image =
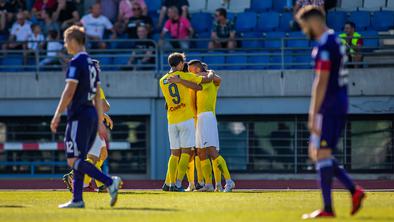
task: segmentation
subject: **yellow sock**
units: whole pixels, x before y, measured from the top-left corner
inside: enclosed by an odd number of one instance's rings
[[[188,165],[188,169],[186,173],[188,180],[189,184],[194,184],[195,180],[195,162],[193,157],[191,157],[191,158]]]
[[[165,181],[165,183],[168,187],[170,184],[170,177],[169,170],[167,170]]]
[[[209,159],[204,159],[206,160],[201,161],[201,165],[203,173],[204,178],[205,180],[205,184],[212,184],[212,167]]]
[[[212,160],[212,165],[215,181],[216,184],[221,184],[221,176],[222,176],[221,172],[219,168],[218,161],[219,160],[216,159]]]
[[[200,185],[204,184],[204,180],[203,175],[201,164],[200,158],[197,155],[195,158],[195,166],[197,173],[197,178],[198,182]]]
[[[104,162],[103,160],[99,160],[96,164],[96,166],[95,164],[96,168],[100,170],[101,172],[102,170],[101,168]],[[104,185],[103,183],[97,180],[95,180],[96,185],[98,188]]]
[[[189,161],[190,159],[190,155],[186,153],[182,153],[179,162],[178,167],[177,180],[177,184],[179,180],[181,183],[185,175],[188,168]],[[179,184],[176,185],[179,186]]]
[[[89,185],[91,181],[91,177],[86,174],[85,174],[84,178],[83,187],[85,187],[89,186]],[[92,160],[88,158],[87,160],[86,158],[86,161],[92,164],[93,164],[93,160]]]
[[[222,156],[220,154],[219,157],[216,159],[218,163],[219,169],[221,169],[221,171],[223,175],[223,177],[227,180],[231,179],[231,176],[227,166],[226,162]]]
[[[172,185],[175,184],[176,180],[179,157],[172,155],[171,155],[169,159],[168,165],[168,169],[170,181],[170,184],[168,185]]]

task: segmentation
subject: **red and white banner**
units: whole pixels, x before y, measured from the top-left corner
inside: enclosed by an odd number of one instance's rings
[[[65,149],[64,144],[65,143],[60,142],[58,143],[54,142],[32,143],[8,142],[10,143],[0,143],[0,151],[46,151],[63,150]],[[130,144],[127,142],[110,142],[109,146],[110,150],[126,150],[130,149]]]

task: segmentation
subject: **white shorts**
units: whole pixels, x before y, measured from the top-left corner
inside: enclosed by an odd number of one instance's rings
[[[99,135],[97,135],[93,144],[91,148],[88,153],[88,154],[92,155],[96,157],[100,157],[100,155],[102,147],[106,147],[106,145],[105,141],[100,138]]]
[[[170,144],[170,148],[173,149],[187,148],[191,148],[195,146],[195,132],[194,119],[192,119],[176,124],[169,124],[168,127],[169,138]]]
[[[219,151],[219,139],[217,121],[214,113],[212,112],[203,112],[198,115],[196,131],[196,146],[197,148],[201,148],[214,147]]]

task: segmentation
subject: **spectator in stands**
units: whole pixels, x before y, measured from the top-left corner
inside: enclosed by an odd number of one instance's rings
[[[34,3],[32,10],[33,14],[39,13],[40,11],[45,10],[49,11],[51,15],[56,9],[57,1],[55,0],[36,0]]]
[[[9,31],[8,31],[10,28],[10,24],[12,24],[12,20],[13,14],[12,14],[10,6],[6,0],[0,0],[0,35],[3,40],[7,38],[8,38]]]
[[[112,38],[116,38],[116,32],[112,24],[107,17],[103,16],[101,13],[101,7],[100,3],[95,3],[91,8],[91,13],[82,17],[81,22],[84,26],[87,37],[89,40],[94,41],[92,45],[93,48],[97,48],[97,47],[102,49],[106,48],[106,44],[102,41],[104,37],[104,31],[109,29],[112,33]]]
[[[232,49],[236,47],[236,43],[235,36],[236,38],[236,33],[233,22],[228,20],[227,17],[227,12],[224,8],[220,8],[216,10],[215,15],[215,20],[212,31],[211,36],[211,40],[209,44],[209,49],[220,48],[225,48]]]
[[[323,11],[325,10],[324,6],[325,0],[297,0],[293,8],[294,15],[302,8],[308,5],[313,5],[319,7]]]
[[[116,22],[118,15],[118,10],[119,0],[99,0],[100,3],[102,7],[102,15],[106,17],[112,22]]]
[[[41,27],[37,24],[32,24],[31,27],[33,33],[29,36],[28,41],[28,49],[30,52],[33,51],[37,51],[41,49],[43,49],[44,39],[45,41],[44,36],[41,32]]]
[[[178,10],[178,12],[181,12],[181,16],[188,19],[189,15],[188,9],[189,5],[188,0],[163,0],[162,5],[160,12],[159,21],[157,27],[159,29],[160,29],[162,25],[166,14],[168,9],[175,6]]]
[[[27,47],[26,41],[27,41],[32,32],[30,25],[30,22],[26,20],[25,14],[23,12],[19,12],[17,15],[17,20],[12,26],[10,35],[9,40],[10,42],[2,46],[3,50],[10,49],[14,49],[12,50],[19,49],[26,49]]]
[[[60,33],[60,28],[59,23],[53,20],[47,10],[43,10],[35,16],[33,16],[33,22],[34,24],[38,24],[41,28],[44,35],[47,36],[49,31],[51,30],[55,30]]]
[[[79,22],[80,18],[79,12],[77,10],[76,6],[76,2],[73,0],[58,0],[57,8],[56,9],[52,16],[52,20],[59,23],[62,31],[73,25]]]
[[[147,16],[143,15],[143,9],[139,3],[138,2],[134,2],[132,6],[133,14],[133,15],[128,21],[127,27],[127,31],[129,38],[133,38],[134,39],[138,38],[137,31],[137,27],[142,26],[143,26],[147,29],[148,35],[149,35],[152,29],[152,27],[153,23],[151,18]]]
[[[169,34],[170,38],[174,40],[179,40],[177,41],[170,41],[171,45],[175,48],[188,49],[189,47],[189,41],[187,41],[193,34],[194,31],[191,25],[191,24],[187,18],[179,15],[179,12],[177,7],[173,6],[168,9],[168,15],[169,19],[166,22],[161,33],[161,36],[160,45],[163,45],[163,40],[167,33]]]
[[[135,43],[135,51],[133,51],[131,57],[129,58],[128,65],[133,65],[133,69],[136,70],[151,70],[155,68],[153,67],[145,67],[150,64],[154,64],[155,60],[155,46],[152,41],[148,41],[148,27],[141,25],[142,26],[138,26],[137,31],[138,39],[141,40],[147,40],[145,41],[139,41]]]
[[[349,21],[345,23],[344,29],[344,33],[341,33],[339,36],[341,40],[342,44],[346,46],[346,52],[348,59],[348,61],[353,62],[361,62],[362,60],[361,49],[363,45],[363,40],[361,35],[357,32],[356,31],[356,27],[355,23]],[[357,65],[354,67],[358,67]]]
[[[118,21],[122,21],[126,22],[132,17],[133,17],[135,12],[133,10],[135,2],[136,3],[138,3],[140,8],[141,8],[142,14],[142,15],[146,16],[148,13],[148,9],[144,0],[121,0],[119,4],[118,17]]]
[[[50,30],[49,33],[47,40],[47,48],[46,46],[47,53],[46,58],[41,61],[40,60],[39,67],[41,67],[46,66],[52,64],[59,63],[63,64],[63,56],[62,52],[63,46],[59,40],[59,33],[54,30]]]

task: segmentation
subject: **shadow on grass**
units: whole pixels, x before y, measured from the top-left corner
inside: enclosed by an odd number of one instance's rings
[[[392,217],[382,217],[378,218],[380,217],[365,216],[363,217],[357,217],[357,220],[366,221],[394,221],[394,218]]]
[[[178,209],[160,208],[151,208],[145,207],[141,208],[135,207],[122,207],[116,208],[116,207],[114,208],[98,208],[101,210],[119,210],[136,211],[149,211],[166,212],[175,212],[179,211]]]
[[[148,192],[140,191],[122,191],[118,194],[123,195],[158,195],[167,194],[164,192],[152,192],[146,191]]]
[[[27,208],[25,206],[19,205],[0,205],[0,208]]]

